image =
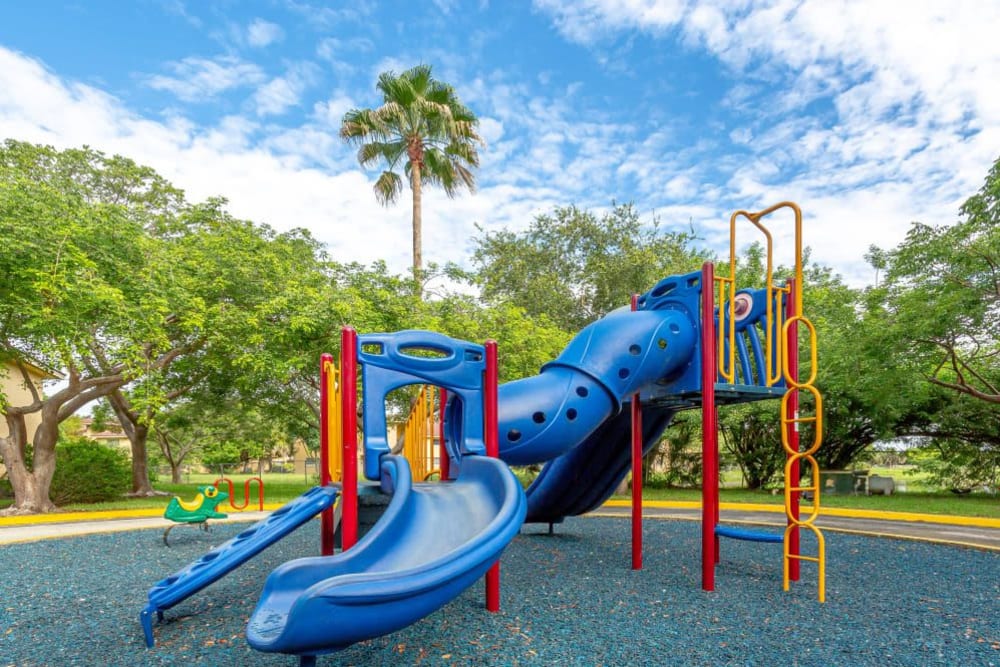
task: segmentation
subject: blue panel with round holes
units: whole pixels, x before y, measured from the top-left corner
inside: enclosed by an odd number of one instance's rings
[[[654,382],[672,379],[677,370],[689,362],[694,349],[695,327],[686,314],[679,310],[645,311],[632,312],[624,309],[613,312],[583,329],[554,361],[544,366],[542,372],[553,367],[566,367],[584,373],[598,381],[613,398],[617,406],[625,397]]]
[[[485,454],[483,431],[483,375],[485,368],[485,350],[482,345],[458,340],[439,333],[420,330],[408,330],[394,333],[365,334],[358,337],[358,361],[361,365],[365,398],[363,425],[365,437],[365,476],[370,480],[380,480],[380,458],[390,452],[387,436],[385,397],[397,388],[412,384],[430,384],[447,389],[452,398],[449,404],[453,413],[448,423],[459,426],[460,433],[453,431],[448,439],[449,454],[459,462],[463,454]]]
[[[701,390],[700,339],[701,271],[691,273],[663,278],[650,290],[638,298],[637,309],[641,311],[678,311],[684,313],[690,323],[695,334],[694,348],[688,361],[669,380],[662,380],[646,388],[642,398],[677,395]]]

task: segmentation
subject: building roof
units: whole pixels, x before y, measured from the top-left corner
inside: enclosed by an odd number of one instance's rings
[[[28,369],[32,373],[39,376],[43,379],[48,379],[59,380],[65,377],[61,372],[47,368],[39,362],[27,356],[22,354],[20,360]],[[7,365],[16,367],[16,359],[4,359],[3,362]]]

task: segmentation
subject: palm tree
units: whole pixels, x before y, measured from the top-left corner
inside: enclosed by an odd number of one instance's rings
[[[352,109],[344,115],[339,135],[350,143],[358,145],[358,160],[362,167],[370,167],[384,160],[387,166],[374,185],[377,201],[386,206],[396,201],[403,189],[403,180],[398,170],[401,163],[410,185],[412,201],[413,276],[419,286],[422,272],[422,234],[421,191],[424,183],[442,186],[449,197],[456,197],[462,185],[475,192],[475,177],[468,167],[478,167],[479,161],[476,145],[483,142],[477,133],[478,117],[459,101],[452,86],[432,78],[430,65],[419,65],[398,75],[392,71],[381,73],[376,87],[383,94],[383,105],[374,109]]]

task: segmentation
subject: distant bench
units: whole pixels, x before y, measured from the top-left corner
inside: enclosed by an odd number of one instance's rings
[[[869,495],[877,494],[882,495],[891,495],[895,490],[894,478],[890,477],[877,475],[871,475],[867,477],[866,494]]]

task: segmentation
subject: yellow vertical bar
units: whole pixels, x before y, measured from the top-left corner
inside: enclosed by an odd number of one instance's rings
[[[327,394],[330,398],[331,404],[329,414],[327,435],[329,444],[328,463],[330,477],[332,481],[342,481],[343,467],[342,459],[343,455],[341,443],[341,417],[342,392],[340,384],[340,372],[333,363],[329,362],[327,376]]]

